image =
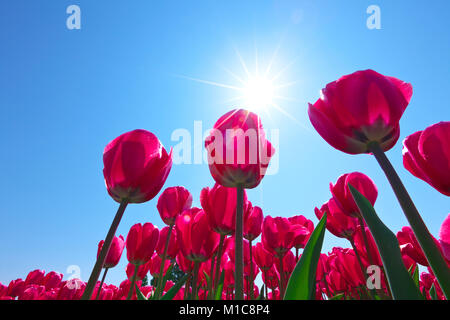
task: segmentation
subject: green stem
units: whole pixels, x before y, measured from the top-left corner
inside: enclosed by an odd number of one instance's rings
[[[363,219],[361,215],[359,213],[358,217],[361,231],[363,239],[364,244],[366,248],[367,255],[369,262],[370,265],[374,265],[374,260],[371,254],[371,253],[367,236],[365,229],[365,224]]]
[[[283,257],[280,256],[279,261],[280,259],[280,271],[279,269],[280,277],[280,283],[279,287],[280,291],[280,297],[284,297],[284,286],[285,286],[284,282],[285,282],[284,278],[283,261]]]
[[[250,239],[249,243],[249,247],[250,265],[250,281],[249,287],[250,285],[250,293],[249,298],[253,300],[254,298],[254,285],[253,268],[252,250],[252,242]]]
[[[111,244],[123,215],[128,203],[128,200],[122,200],[113,221],[107,234],[106,238],[99,255],[98,259],[97,259],[87,284],[81,300],[88,300],[91,298],[92,294],[101,272],[103,266],[110,248]]]
[[[215,293],[217,289],[220,276],[220,269],[222,254],[224,241],[225,239],[225,235],[221,235],[220,238],[217,254],[216,259],[214,277],[214,293]]]
[[[431,268],[447,299],[450,299],[450,271],[440,251],[432,237],[402,182],[395,170],[378,143],[374,142],[368,144],[368,149],[372,152],[386,176],[389,182],[416,237],[428,261]]]
[[[162,284],[163,284],[164,272],[165,262],[172,232],[173,226],[174,225],[170,225],[168,233],[166,239],[164,250],[163,254],[161,258],[161,263],[159,275],[158,282],[156,290],[156,299],[159,299],[161,296],[163,291]]]
[[[104,281],[106,277],[107,271],[108,273],[109,268],[105,268],[104,271],[101,281],[96,297],[96,300],[98,300],[101,292],[102,291],[102,287],[104,283]]]
[[[217,258],[213,255],[210,260],[211,260],[210,271],[210,279],[208,285],[208,293],[207,298],[208,300],[212,300],[213,298],[213,293],[214,273],[214,268],[216,259]],[[216,254],[217,256],[217,251]]]
[[[244,262],[243,255],[243,208],[244,190],[242,186],[236,187],[237,197],[236,223],[235,236],[235,300],[243,300],[244,296],[243,285],[243,266]]]
[[[134,287],[136,282],[139,267],[140,266],[136,264],[135,267],[134,274],[133,274],[131,283],[127,298],[126,300],[130,300],[133,294],[135,289]]]
[[[197,288],[198,276],[200,262],[195,262],[194,265],[193,275],[192,286],[192,299],[194,300],[198,300],[197,292]]]

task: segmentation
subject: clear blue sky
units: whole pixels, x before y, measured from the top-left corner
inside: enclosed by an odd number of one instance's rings
[[[294,61],[278,80],[283,83],[295,82],[281,93],[291,99],[277,101],[296,121],[275,109],[270,109],[271,117],[261,113],[266,130],[279,129],[279,173],[265,177],[259,188],[249,191],[251,202],[262,207],[265,214],[287,216],[302,214],[318,223],[312,209],[330,199],[329,183],[345,172],[360,171],[370,176],[380,189],[376,208],[383,221],[395,232],[407,223],[390,187],[374,159],[367,155],[350,156],[333,149],[313,129],[307,116],[307,103],[317,100],[321,87],[343,75],[367,68],[411,82],[414,88],[413,98],[401,121],[401,137],[399,143],[388,153],[432,233],[436,236],[441,223],[450,210],[450,200],[407,172],[402,166],[401,141],[409,134],[442,120],[450,120],[448,97],[450,90],[450,30],[448,23],[449,1],[262,1],[124,1],[8,0],[0,4],[0,82],[1,184],[2,204],[0,210],[0,282],[6,283],[34,269],[56,270],[68,276],[67,267],[74,264],[80,266],[82,279],[87,280],[95,259],[98,241],[104,237],[118,205],[106,193],[102,172],[102,154],[104,146],[119,134],[137,128],[147,129],[155,133],[167,148],[178,144],[170,139],[174,129],[185,128],[193,132],[194,121],[203,120],[203,130],[210,128],[219,116],[236,106],[231,100],[237,94],[232,90],[189,80],[190,77],[234,85],[240,85],[225,69],[242,76],[244,72],[236,51],[240,54],[250,70],[254,70],[256,51],[261,68],[269,62],[274,52],[279,48],[271,70],[275,73]],[[174,165],[165,186],[184,185],[194,194],[194,205],[199,205],[200,188],[213,184],[207,165]],[[119,234],[125,235],[133,223],[149,221],[162,228],[155,199],[145,204],[129,206],[119,228]],[[80,5],[82,15],[81,30],[68,30],[66,8],[72,4]],[[366,27],[367,7],[376,3],[381,9],[381,30],[370,30]],[[125,255],[120,265],[109,273],[108,281],[117,284],[125,278]],[[348,244],[327,233],[323,251]]]

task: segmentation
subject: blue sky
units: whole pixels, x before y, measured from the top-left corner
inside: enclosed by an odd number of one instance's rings
[[[237,106],[231,99],[236,96],[236,91],[186,79],[190,77],[232,85],[240,85],[227,69],[240,76],[245,76],[237,51],[252,73],[256,68],[256,56],[260,68],[266,67],[279,47],[271,69],[274,74],[288,66],[278,79],[279,83],[292,83],[279,94],[289,98],[277,102],[290,116],[272,108],[269,116],[264,112],[260,113],[266,130],[279,129],[279,170],[277,174],[265,177],[259,188],[248,192],[250,200],[263,208],[264,214],[286,216],[302,214],[316,222],[313,209],[329,199],[329,182],[335,182],[339,175],[354,171],[364,172],[374,180],[380,192],[375,208],[382,219],[395,233],[407,223],[390,187],[373,157],[366,155],[351,156],[333,149],[313,129],[307,115],[307,103],[317,100],[321,88],[342,75],[369,68],[411,83],[414,88],[413,98],[402,119],[400,141],[388,154],[432,233],[436,235],[450,207],[449,199],[407,172],[402,166],[401,141],[409,134],[450,117],[447,94],[450,90],[450,29],[448,23],[449,1],[345,1],[190,1],[37,1],[11,0],[1,2],[0,35],[0,94],[2,149],[0,160],[2,170],[0,192],[3,196],[0,212],[0,282],[7,283],[37,268],[62,272],[67,278],[69,265],[80,266],[82,280],[87,280],[95,259],[98,241],[105,236],[118,205],[106,193],[102,172],[102,154],[104,146],[119,134],[137,128],[147,129],[156,134],[167,148],[178,144],[170,139],[174,130],[184,128],[193,133],[194,121],[202,120],[203,130],[209,129],[221,115]],[[214,185],[206,165],[174,165],[165,186],[183,185],[191,191],[198,207],[201,187]],[[129,206],[118,230],[124,236],[134,223],[149,221],[162,228],[155,199],[147,203]],[[381,10],[381,30],[369,30],[366,26],[367,6],[377,4]],[[81,30],[68,30],[66,8],[73,3],[81,7]],[[126,256],[119,265],[108,273],[108,281],[117,284],[125,278]],[[327,233],[323,251],[348,244]]]

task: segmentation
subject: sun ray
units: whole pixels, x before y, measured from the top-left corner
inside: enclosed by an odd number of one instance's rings
[[[184,78],[193,81],[197,82],[211,85],[224,88],[230,89],[238,91],[243,91],[243,88],[225,84],[212,81],[195,78],[182,75],[175,75],[181,78]]]

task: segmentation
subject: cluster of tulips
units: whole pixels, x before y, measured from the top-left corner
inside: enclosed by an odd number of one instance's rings
[[[442,224],[438,240],[431,235],[397,174],[384,153],[395,145],[399,137],[399,121],[412,96],[412,86],[398,79],[382,75],[372,70],[364,70],[348,75],[328,84],[315,104],[309,106],[308,112],[312,125],[332,147],[350,154],[373,154],[386,175],[410,225],[405,227],[395,235],[379,219],[373,207],[378,195],[377,187],[369,177],[359,172],[343,174],[330,187],[330,200],[315,210],[317,225],[302,215],[287,218],[264,216],[262,208],[252,205],[245,190],[257,187],[263,178],[275,150],[266,137],[259,117],[254,113],[241,109],[230,111],[218,120],[205,142],[210,172],[215,181],[213,188],[205,187],[200,194],[201,208],[192,207],[192,194],[182,186],[168,187],[159,195],[156,208],[166,226],[160,230],[149,222],[132,226],[125,239],[122,235],[116,236],[116,231],[128,204],[144,203],[156,197],[163,187],[172,167],[172,152],[168,153],[154,134],[145,130],[135,130],[121,135],[108,144],[104,151],[104,176],[109,195],[120,204],[106,237],[98,245],[97,259],[87,284],[78,279],[62,281],[62,274],[34,270],[24,279],[13,280],[8,286],[0,284],[0,299],[137,299],[141,300],[194,299],[270,299],[449,299],[450,292],[450,214]],[[415,176],[427,182],[445,196],[450,196],[450,122],[439,122],[404,139],[403,159],[405,168]],[[106,273],[118,263],[126,246],[127,257],[126,278],[119,287],[105,284]],[[335,236],[349,240],[349,248],[334,247],[328,254],[320,253],[326,229]],[[175,283],[167,278],[176,265],[185,275]],[[373,285],[370,272],[374,267],[380,270],[378,282]],[[149,273],[153,278],[153,285],[143,285],[143,280]],[[260,274],[263,285],[258,287],[255,280]],[[427,272],[419,272],[419,265],[427,268]]]

